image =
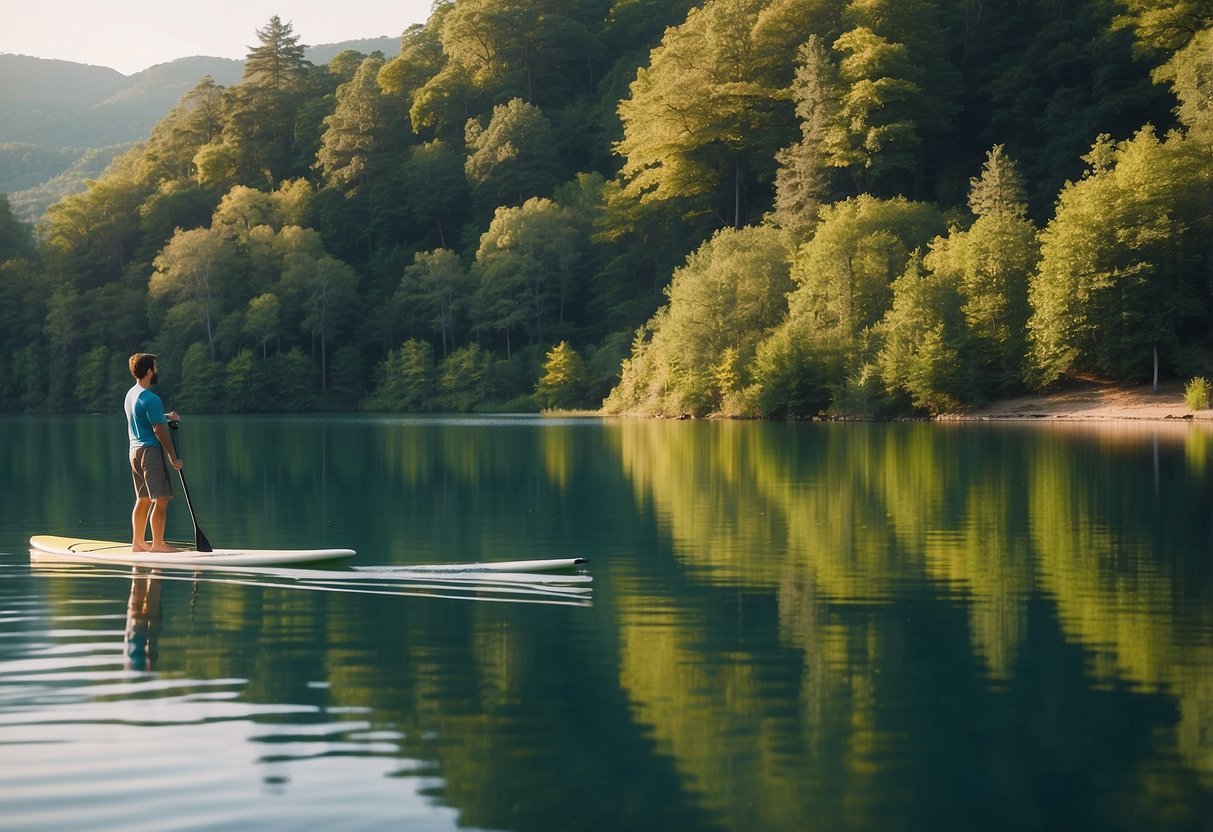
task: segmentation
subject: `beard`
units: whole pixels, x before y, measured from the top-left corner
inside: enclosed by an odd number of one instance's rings
[[[158,373],[154,371],[151,375],[150,383],[154,385],[158,383]]]

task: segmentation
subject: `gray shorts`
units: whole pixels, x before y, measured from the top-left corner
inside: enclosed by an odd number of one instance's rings
[[[130,451],[130,461],[133,484],[137,498],[162,499],[171,499],[172,495],[171,483],[162,447],[158,446],[141,446]]]

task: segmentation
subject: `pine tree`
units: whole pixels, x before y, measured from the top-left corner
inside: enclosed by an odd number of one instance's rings
[[[802,140],[779,151],[776,158],[780,166],[777,171],[774,219],[781,226],[797,231],[804,231],[816,224],[818,207],[828,198],[830,180],[823,143],[827,133],[838,117],[839,90],[836,67],[831,62],[826,47],[818,36],[814,35],[800,47],[792,92],[796,105],[796,114],[801,123]]]
[[[245,82],[268,87],[278,91],[289,91],[296,88],[310,64],[304,57],[306,44],[299,44],[299,36],[294,35],[291,22],[283,23],[278,15],[274,15],[265,28],[256,30],[260,46],[250,47],[245,62],[243,77]]]

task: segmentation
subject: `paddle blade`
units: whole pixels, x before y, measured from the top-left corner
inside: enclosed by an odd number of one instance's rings
[[[212,552],[213,549],[210,543],[202,531],[195,525],[195,547],[198,552]]]

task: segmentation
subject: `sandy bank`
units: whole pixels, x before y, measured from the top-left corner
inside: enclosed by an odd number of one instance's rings
[[[1089,380],[1076,380],[1056,390],[994,402],[962,413],[940,416],[940,420],[969,419],[981,420],[1046,419],[1081,421],[1092,420],[1183,420],[1213,422],[1213,408],[1192,412],[1184,401],[1185,382],[1177,381],[1162,383],[1156,393],[1148,385],[1133,387],[1117,386]]]

